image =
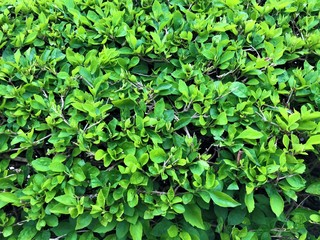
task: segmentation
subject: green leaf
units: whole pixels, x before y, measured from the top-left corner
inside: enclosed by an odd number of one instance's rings
[[[96,160],[100,160],[104,158],[106,156],[106,152],[104,150],[100,149],[98,149],[95,154],[95,158]]]
[[[129,223],[125,221],[121,221],[123,222],[118,223],[116,227],[116,234],[118,239],[122,239],[126,237],[129,230]]]
[[[185,82],[183,80],[179,80],[178,90],[185,96],[188,97],[189,93],[189,89]]]
[[[316,182],[314,182],[309,185],[305,191],[310,194],[315,195],[320,195],[320,181]]]
[[[84,56],[81,55],[81,54],[73,52],[71,48],[67,48],[66,52],[66,56],[67,60],[71,63],[69,64],[76,65],[80,65],[82,64],[84,60]]]
[[[163,116],[163,114],[165,110],[165,103],[162,97],[155,105],[154,110],[155,117],[162,118]]]
[[[37,171],[42,172],[46,172],[50,170],[50,165],[52,161],[50,158],[44,157],[42,157],[32,161],[31,164],[33,168]]]
[[[180,232],[179,237],[183,240],[192,240],[192,239],[189,233],[185,231],[181,231],[183,232]]]
[[[129,154],[125,157],[124,161],[125,165],[129,167],[129,166],[136,165],[137,165],[138,161],[137,163],[137,159],[133,154]]]
[[[227,194],[219,191],[207,191],[209,194],[214,203],[215,204],[221,207],[236,207],[242,204],[240,204],[240,203],[235,200]]]
[[[263,134],[260,132],[250,127],[247,127],[247,129],[240,133],[236,138],[237,139],[259,139],[263,137]]]
[[[74,0],[66,0],[62,2],[64,3],[63,4],[69,9],[73,9],[75,6]]]
[[[151,35],[153,40],[156,44],[157,45],[156,47],[160,49],[163,47],[163,44],[161,40],[159,35],[158,34],[154,32],[150,32],[150,36]]]
[[[191,122],[192,118],[190,117],[183,117],[181,118],[175,123],[174,128],[176,130],[180,129],[186,126]]]
[[[102,189],[101,189],[98,194],[97,197],[96,203],[97,205],[98,206],[102,208],[106,207],[105,206],[105,197],[103,192]]]
[[[80,215],[77,217],[76,223],[76,227],[75,229],[77,230],[82,229],[86,227],[90,224],[92,220],[92,216],[89,213],[85,213]]]
[[[80,182],[84,181],[86,178],[86,177],[81,167],[76,165],[77,166],[75,166],[72,168],[73,176],[74,179]]]
[[[247,212],[240,208],[242,207],[238,207],[233,209],[232,209],[228,215],[228,225],[237,225],[241,224],[244,220]]]
[[[61,203],[59,203],[55,204],[56,205],[50,207],[50,212],[56,214],[69,214],[69,210],[68,212],[69,206],[67,205],[65,205]]]
[[[172,207],[174,211],[180,214],[185,212],[185,207],[181,204],[174,204]]]
[[[179,232],[179,230],[177,226],[176,225],[172,225],[168,228],[167,232],[169,236],[169,237],[173,238],[177,236]]]
[[[318,214],[311,214],[310,216],[310,220],[316,223],[320,223],[320,215]]]
[[[266,189],[268,195],[270,199],[270,205],[272,210],[278,218],[284,210],[284,202],[281,196],[274,187],[267,186]]]
[[[127,98],[125,99],[116,100],[112,101],[112,103],[113,105],[121,109],[125,109],[123,108],[129,109],[133,109],[136,104],[132,99]]]
[[[87,18],[94,23],[100,19],[102,18],[95,12],[91,10],[89,10],[87,14]]]
[[[27,226],[29,225],[24,225],[22,230],[19,234],[19,235],[17,239],[20,240],[30,240],[34,239],[34,238],[38,231],[37,230],[35,226],[31,225]]]
[[[66,169],[65,165],[59,162],[51,162],[49,166],[49,169],[54,172],[64,172]]]
[[[167,160],[167,156],[165,152],[162,148],[154,148],[154,149],[150,151],[150,158],[153,162],[157,163],[161,163]]]
[[[139,158],[138,161],[142,167],[143,165],[144,167],[145,163],[146,165],[149,159],[149,157],[148,153],[146,153],[142,154]]]
[[[246,85],[240,82],[233,82],[230,87],[230,91],[235,95],[240,98],[246,98],[248,95],[248,91]]]
[[[220,113],[217,117],[216,122],[215,120],[215,124],[220,125],[226,125],[228,122],[227,116],[225,112]]]
[[[226,0],[226,4],[228,7],[232,7],[231,8],[240,3],[240,0]]]
[[[51,227],[53,227],[58,226],[59,222],[58,217],[52,214],[53,215],[47,215],[44,217],[44,221],[45,220],[47,225]]]
[[[3,234],[3,238],[4,236],[7,240],[7,236],[8,238],[11,234],[12,236],[13,231],[13,227],[11,226],[6,226],[8,227],[4,227],[3,232],[2,231]]]
[[[245,194],[245,196],[244,200],[247,207],[249,213],[253,212],[253,211],[255,207],[254,195],[253,191],[249,194]]]
[[[73,206],[75,206],[77,204],[76,200],[73,196],[65,194],[63,195],[61,195],[54,198],[56,201],[64,205]]]
[[[228,61],[234,57],[235,53],[234,51],[228,51],[224,52],[220,58],[219,63],[220,64],[222,64]]]
[[[32,43],[36,38],[38,34],[38,32],[36,31],[32,31],[34,32],[29,33],[27,37],[26,38],[24,43],[27,45]]]
[[[306,145],[319,145],[320,143],[320,135],[314,135],[312,136],[307,140]]]
[[[202,218],[201,209],[195,204],[189,204],[185,206],[185,210],[183,213],[184,218],[186,222],[187,222],[193,226],[201,229],[205,229],[205,227]]]
[[[142,239],[143,229],[142,223],[139,221],[137,221],[136,224],[131,224],[130,227],[130,233],[133,240],[140,240]]]
[[[152,9],[152,10],[156,18],[158,18],[161,14],[162,13],[161,4],[156,0],[153,2]]]
[[[13,193],[9,192],[1,192],[0,195],[0,201],[5,202],[3,203],[8,203],[19,204],[19,202],[20,202],[18,197]]]

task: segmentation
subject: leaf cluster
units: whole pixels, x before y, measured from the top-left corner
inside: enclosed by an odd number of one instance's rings
[[[181,239],[186,240],[227,239],[316,239],[319,235],[320,213],[319,149],[320,143],[320,2],[316,0],[215,0],[211,1],[199,0],[127,0],[123,1],[83,0],[2,0],[0,4],[0,229],[3,239]]]

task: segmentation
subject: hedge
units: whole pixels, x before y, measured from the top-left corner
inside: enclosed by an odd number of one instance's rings
[[[42,240],[53,239],[181,239],[186,240],[227,239],[319,239],[320,231],[320,109],[320,2],[316,0],[119,0],[1,0],[0,7],[0,239]]]

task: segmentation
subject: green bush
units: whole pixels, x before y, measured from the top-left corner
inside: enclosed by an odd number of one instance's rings
[[[196,0],[113,0],[1,0],[0,7],[0,222],[1,239],[85,239],[181,239],[185,240],[228,239],[316,239],[320,233],[320,164],[319,160],[320,140],[320,2],[316,0]]]

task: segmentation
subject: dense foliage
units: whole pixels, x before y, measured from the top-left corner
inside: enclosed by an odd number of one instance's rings
[[[316,239],[319,235],[320,213],[320,166],[319,162],[320,138],[320,2],[316,0],[194,0],[113,0],[1,0],[0,7],[0,239],[135,239],[200,239]]]

